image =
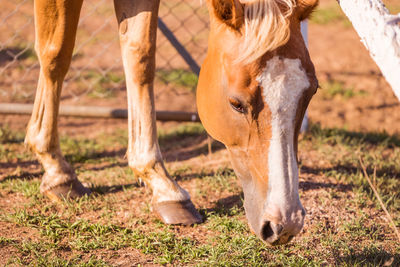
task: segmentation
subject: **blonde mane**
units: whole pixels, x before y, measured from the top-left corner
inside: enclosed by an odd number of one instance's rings
[[[289,22],[289,18],[293,12],[296,4],[295,0],[258,0],[244,4],[244,20],[243,41],[240,48],[240,54],[237,60],[239,62],[249,63],[257,59],[269,51],[271,51],[285,44],[289,39],[290,35]]]

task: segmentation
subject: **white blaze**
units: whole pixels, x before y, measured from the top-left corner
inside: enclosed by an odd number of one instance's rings
[[[282,58],[276,56],[267,62],[266,66],[262,73],[257,77],[257,81],[259,82],[263,89],[262,95],[271,112],[271,129],[272,133],[268,155],[269,185],[268,199],[266,205],[279,207],[281,211],[286,211],[286,214],[282,214],[284,218],[291,213],[290,206],[298,207],[299,200],[298,191],[298,171],[293,142],[294,142],[294,137],[295,119],[298,103],[303,93],[310,85],[306,74],[302,67],[299,59],[292,59]]]

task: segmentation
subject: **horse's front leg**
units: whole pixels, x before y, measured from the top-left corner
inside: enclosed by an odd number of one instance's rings
[[[73,1],[57,0],[37,0],[34,2],[35,8],[35,28],[36,40],[35,47],[40,63],[40,73],[34,105],[33,112],[27,130],[25,142],[34,152],[43,166],[45,171],[40,188],[43,193],[52,199],[71,198],[78,197],[91,192],[78,181],[73,169],[66,161],[60,151],[57,127],[57,120],[61,89],[64,77],[69,67],[71,59],[82,0]]]
[[[172,224],[191,224],[201,222],[201,216],[194,207],[187,192],[178,185],[169,175],[165,168],[158,143],[155,116],[153,84],[155,69],[155,55],[157,20],[159,0],[114,0],[119,27],[119,32],[122,56],[126,79],[128,100],[128,116],[129,136],[128,155],[129,165],[136,175],[141,178],[153,190],[152,207],[165,223]]]

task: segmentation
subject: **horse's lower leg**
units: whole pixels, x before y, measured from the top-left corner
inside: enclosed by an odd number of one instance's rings
[[[201,217],[194,207],[187,192],[180,187],[169,175],[166,170],[163,162],[158,143],[155,116],[153,83],[155,68],[155,47],[156,41],[157,19],[159,0],[114,0],[119,26],[119,33],[128,94],[128,108],[129,140],[128,153],[129,165],[137,176],[143,179],[153,190],[153,197],[152,202],[154,211],[159,215],[164,222],[171,224],[191,224],[201,222]]]
[[[60,97],[63,80],[70,64],[75,40],[76,31],[82,0],[73,1],[55,0],[35,0],[35,25],[36,41],[35,46],[41,66],[40,73],[33,111],[27,130],[25,142],[35,153],[45,170],[41,185],[41,192],[53,199],[59,199],[65,197],[78,197],[91,192],[78,181],[74,172],[61,153],[59,145],[57,126],[57,121]]]

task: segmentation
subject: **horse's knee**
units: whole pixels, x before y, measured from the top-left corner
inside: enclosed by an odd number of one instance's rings
[[[132,80],[140,85],[152,83],[154,78],[155,68],[155,49],[151,46],[153,45],[135,41],[128,40],[123,47],[123,57],[127,60],[129,72],[134,76]]]
[[[50,78],[52,80],[56,81],[63,80],[68,70],[71,61],[72,55],[72,51],[67,51],[71,49],[65,47],[63,43],[53,43],[43,48],[38,46],[34,47],[38,56],[41,67],[42,74],[46,77]]]

